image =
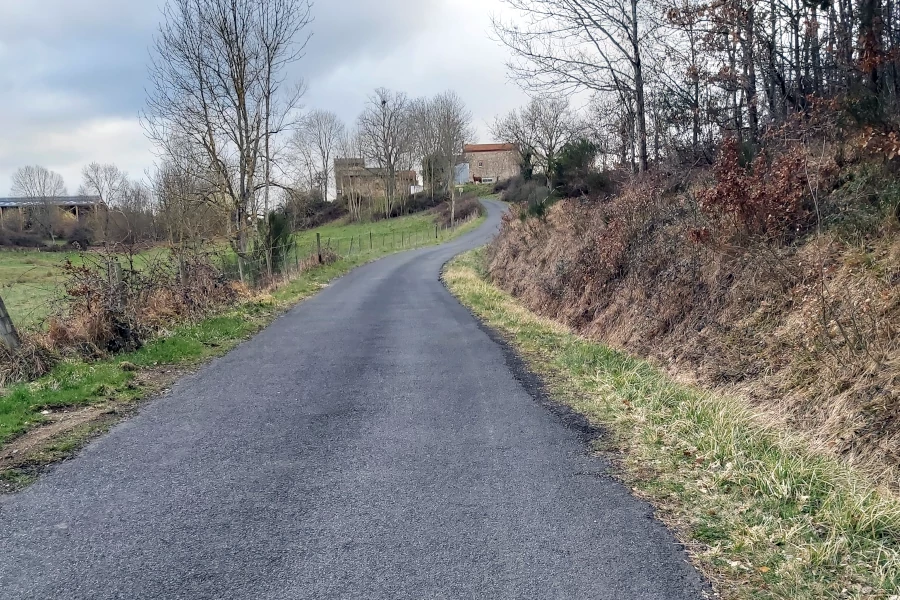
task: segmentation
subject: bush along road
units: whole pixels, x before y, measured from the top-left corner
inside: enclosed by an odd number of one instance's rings
[[[588,454],[585,438],[590,432],[542,399],[540,387],[440,283],[440,268],[453,256],[487,242],[497,229],[504,206],[487,200],[488,218],[481,228],[444,245],[393,255],[357,269],[279,318],[255,337],[195,373],[27,489],[0,499],[0,588],[3,598],[195,598],[383,598],[697,599],[706,595],[708,588],[670,532],[652,517],[652,509],[607,474],[607,463]]]

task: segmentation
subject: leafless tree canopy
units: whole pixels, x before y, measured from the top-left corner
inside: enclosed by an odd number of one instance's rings
[[[246,252],[249,233],[248,220],[266,207],[260,206],[258,192],[269,189],[273,183],[275,148],[278,136],[294,125],[303,89],[299,84],[287,85],[286,68],[301,57],[308,38],[307,28],[311,21],[309,0],[169,0],[163,10],[163,20],[156,38],[150,72],[151,84],[148,106],[144,116],[145,129],[163,154],[185,154],[182,148],[173,149],[172,145],[188,146],[194,177],[201,179],[210,190],[209,200],[226,203],[235,229],[235,247],[240,252]]]
[[[455,167],[463,153],[465,142],[474,138],[474,132],[471,125],[472,116],[462,100],[454,91],[447,91],[433,98],[433,116],[437,138],[437,145],[440,156],[447,166],[446,173],[447,188],[450,193],[451,201],[451,223],[455,223],[456,213],[456,203],[454,183]]]
[[[452,188],[453,168],[462,154],[465,143],[474,139],[474,131],[471,124],[472,120],[472,115],[456,92],[449,90],[438,95],[432,100],[433,108],[433,118],[437,135],[437,147],[441,157],[448,166],[448,189]]]
[[[300,171],[300,178],[306,179],[307,187],[320,191],[322,199],[329,199],[329,186],[334,174],[334,159],[345,136],[345,127],[337,115],[329,111],[316,109],[305,115],[291,140],[292,154],[292,162]]]
[[[410,103],[405,94],[380,88],[369,98],[368,104],[358,120],[359,142],[364,158],[372,163],[381,172],[385,193],[384,213],[389,216],[400,197],[397,187],[397,174],[410,160],[414,139],[410,116]],[[401,191],[404,196],[409,191]]]
[[[412,142],[415,152],[422,160],[423,184],[434,194],[437,178],[437,167],[435,158],[440,154],[439,139],[436,114],[436,107],[433,99],[425,98],[419,98],[411,103],[409,115],[413,138]]]
[[[80,194],[98,196],[102,202],[108,206],[115,206],[122,202],[129,188],[128,175],[113,164],[102,164],[94,162],[83,168],[82,173],[83,181],[79,190]]]
[[[532,161],[539,171],[549,175],[552,170],[555,159],[564,145],[584,133],[578,118],[569,106],[568,101],[562,98],[541,97],[533,99],[528,105],[495,120],[491,130],[494,137],[499,141],[516,144],[523,155],[523,160]]]
[[[560,92],[583,89],[604,93],[614,93],[623,105],[634,111],[637,123],[639,163],[641,170],[647,169],[647,144],[645,90],[643,55],[652,36],[655,21],[648,16],[650,3],[633,0],[505,0],[522,14],[524,22],[517,20],[511,22],[495,19],[492,25],[498,38],[513,51],[517,59],[509,65],[519,81],[532,90]]]
[[[724,134],[757,146],[765,129],[782,124],[793,113],[804,113],[817,98],[836,98],[845,102],[856,119],[881,119],[897,113],[900,84],[900,4],[894,0],[832,0],[821,2],[798,0],[661,0],[643,3],[636,0],[503,0],[518,13],[514,18],[493,20],[494,35],[514,53],[511,69],[520,85],[531,92],[562,94],[584,90],[596,96],[592,108],[603,107],[605,138],[600,144],[639,170],[647,169],[649,161],[670,157],[709,160],[717,138]]]
[[[65,183],[61,175],[42,166],[27,166],[17,169],[12,178],[12,195],[18,197],[29,197],[39,199],[63,196],[67,194]]]
[[[40,203],[32,208],[29,215],[33,224],[54,240],[56,235],[55,228],[58,209],[52,202],[52,198],[66,195],[67,193],[64,181],[61,175],[44,167],[35,165],[18,168],[13,175],[11,192],[13,196],[34,198]]]

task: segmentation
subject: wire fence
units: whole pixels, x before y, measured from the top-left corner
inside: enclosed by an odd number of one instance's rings
[[[422,228],[381,231],[373,229],[355,232],[351,235],[301,234],[285,245],[276,246],[270,252],[239,256],[235,252],[218,253],[211,257],[229,278],[256,287],[277,283],[278,278],[289,280],[312,265],[365,256],[377,256],[396,251],[412,249],[439,243],[451,237],[457,230],[480,216],[474,213],[459,221],[452,227],[442,227],[438,225],[428,229]]]
[[[479,217],[474,213],[450,227],[435,225],[431,228],[420,227],[384,231],[376,226],[367,231],[358,229],[350,235],[331,235],[319,232],[294,234],[288,243],[267,248],[259,243],[246,252],[238,253],[228,245],[210,244],[191,247],[151,248],[120,248],[82,252],[75,258],[61,254],[57,263],[21,269],[11,281],[0,281],[0,342],[11,344],[16,331],[30,331],[44,328],[50,316],[62,314],[71,302],[73,293],[86,293],[72,282],[84,281],[84,274],[91,273],[91,281],[103,280],[112,290],[121,284],[150,287],[164,285],[187,289],[190,280],[202,271],[204,277],[217,277],[224,281],[238,282],[250,289],[263,289],[284,284],[317,265],[380,255],[437,244],[453,236],[457,230]],[[28,258],[19,262],[26,265],[35,259]]]

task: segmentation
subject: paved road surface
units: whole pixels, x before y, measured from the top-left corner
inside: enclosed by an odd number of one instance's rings
[[[650,509],[605,475],[603,461],[587,457],[578,435],[532,398],[512,372],[502,350],[437,280],[442,263],[459,252],[485,242],[496,231],[502,208],[491,202],[486,226],[444,246],[395,255],[358,269],[282,317],[255,338],[178,383],[173,390],[23,492],[0,499],[0,597],[4,599],[530,599],[677,600],[702,597],[703,584],[668,531],[651,517]]]

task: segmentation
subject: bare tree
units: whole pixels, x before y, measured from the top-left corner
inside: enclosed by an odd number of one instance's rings
[[[247,252],[249,235],[256,233],[256,222],[260,209],[264,210],[269,188],[273,184],[274,159],[273,140],[294,125],[303,88],[300,84],[289,86],[286,82],[287,67],[301,57],[309,36],[304,33],[312,19],[308,0],[169,0],[164,9],[150,69],[150,93],[143,121],[149,137],[164,151],[175,140],[189,144],[205,157],[194,174],[216,191],[214,197],[225,203],[234,228],[233,245],[241,257]],[[258,194],[263,191],[264,205],[259,207]]]
[[[437,120],[435,116],[435,99],[419,98],[411,103],[409,116],[412,129],[412,143],[416,154],[420,160],[423,177],[423,184],[427,185],[433,199],[436,185],[437,160],[440,153],[439,136],[437,129]]]
[[[310,179],[316,179],[323,199],[329,199],[329,184],[333,175],[333,162],[339,143],[345,134],[345,127],[337,115],[329,111],[321,110],[314,110],[304,117],[300,127],[295,133],[292,140],[292,145],[301,154],[300,159],[309,163],[307,170],[315,174]]]
[[[289,170],[296,187],[309,191],[316,189],[321,190],[321,184],[318,172],[320,166],[312,140],[301,128],[295,131],[288,142],[291,158]]]
[[[462,155],[465,142],[475,136],[471,125],[472,115],[459,96],[454,91],[447,91],[435,97],[433,115],[436,126],[437,138],[437,145],[441,157],[446,165],[447,187],[451,197],[451,224],[455,222],[455,202],[454,169],[457,159]]]
[[[644,172],[648,167],[645,86],[643,55],[652,36],[649,30],[659,21],[649,15],[653,7],[651,3],[634,0],[504,0],[507,4],[520,12],[523,18],[507,21],[497,18],[493,20],[493,30],[500,40],[513,51],[518,60],[509,65],[525,89],[556,92],[581,89],[616,94],[622,103],[634,105],[637,133],[639,169]]]
[[[362,190],[357,189],[357,180],[351,175],[343,172],[339,173],[335,167],[336,185],[342,197],[346,200],[351,219],[357,221],[361,220]],[[362,157],[364,153],[362,148],[360,132],[358,126],[347,129],[338,141],[338,147],[337,151],[343,159],[357,159]]]
[[[116,208],[118,213],[121,217],[121,222],[125,229],[128,241],[133,242],[141,242],[156,241],[159,237],[154,200],[151,188],[145,183],[138,181],[130,181]]]
[[[159,221],[170,241],[181,246],[210,237],[225,237],[230,233],[229,204],[222,202],[220,188],[212,183],[216,179],[208,167],[206,152],[192,144],[190,140],[175,135],[165,146],[159,165],[151,179]]]
[[[385,215],[390,216],[397,201],[398,194],[397,183],[401,161],[409,154],[413,144],[412,128],[409,116],[409,103],[405,94],[380,88],[369,98],[368,105],[358,119],[359,140],[365,158],[375,164],[381,175],[385,191],[384,206]]]
[[[122,201],[129,187],[129,180],[126,172],[122,171],[114,164],[102,164],[93,162],[82,169],[82,183],[78,192],[85,195],[91,195],[99,197],[100,201],[107,206],[116,206]]]
[[[11,192],[13,196],[30,198],[35,204],[29,209],[31,221],[55,242],[55,227],[59,209],[52,199],[68,194],[62,176],[44,167],[35,165],[18,168],[13,175]]]
[[[510,112],[506,116],[496,119],[492,127],[492,134],[500,141],[516,144],[523,156],[523,160],[536,162],[539,169],[547,176],[548,186],[552,185],[551,181],[554,164],[562,147],[581,133],[577,118],[564,98],[534,98],[527,106]]]

